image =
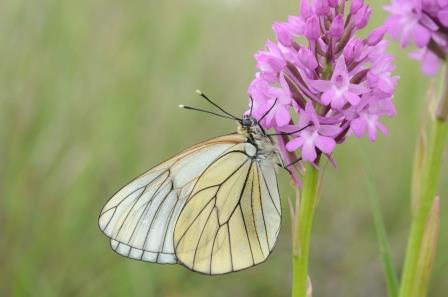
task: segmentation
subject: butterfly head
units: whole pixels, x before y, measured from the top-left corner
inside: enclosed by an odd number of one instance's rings
[[[251,115],[245,114],[247,115],[243,115],[242,119],[239,122],[239,127],[238,131],[242,134],[247,136],[251,135],[252,137],[255,136],[264,137],[266,134],[263,128],[259,123],[258,120]]]
[[[243,115],[242,119],[241,119],[240,123],[243,128],[249,129],[253,127],[258,125],[258,122],[253,116],[249,115]]]

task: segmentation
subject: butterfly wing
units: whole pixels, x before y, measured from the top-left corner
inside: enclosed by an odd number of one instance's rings
[[[245,140],[241,135],[232,134],[207,141],[192,147],[163,163],[151,169],[135,179],[116,193],[107,203],[102,210],[99,219],[99,226],[103,233],[110,238],[112,248],[119,254],[135,259],[152,262],[163,263],[176,263],[177,259],[174,252],[173,241],[174,226],[178,218],[180,211],[191,192],[199,176],[218,158]]]
[[[179,261],[190,269],[207,274],[221,274],[244,269],[263,262],[268,256],[275,245],[281,222],[281,209],[274,162],[268,159],[257,160],[250,154],[256,148],[248,143],[242,143],[223,154],[209,166],[199,178],[181,212],[177,221],[174,232],[175,253]]]

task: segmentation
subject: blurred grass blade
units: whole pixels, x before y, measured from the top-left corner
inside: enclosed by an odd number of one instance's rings
[[[372,212],[373,218],[378,240],[380,251],[382,258],[389,297],[394,297],[398,296],[398,290],[399,284],[395,268],[391,257],[390,246],[387,237],[379,202],[378,196],[373,184],[373,182],[370,176],[367,177],[370,206]]]
[[[399,284],[396,270],[391,257],[390,246],[388,241],[384,222],[377,193],[372,176],[368,171],[369,166],[369,162],[364,150],[362,148],[359,144],[359,149],[363,164],[364,171],[366,176],[367,187],[370,206],[373,218],[379,246],[383,264],[385,280],[386,280],[388,295],[390,297],[398,297],[398,292]]]
[[[427,154],[428,146],[428,138],[427,131],[430,111],[429,113],[424,113],[420,121],[419,133],[414,153],[412,176],[411,193],[411,211],[414,216],[416,214],[419,207],[419,202],[421,195],[421,179],[422,181],[421,175],[424,169],[425,159]],[[427,105],[429,106],[433,105],[437,103],[437,95],[436,89],[433,81],[428,89],[426,97],[427,99]]]
[[[421,131],[418,138],[414,154],[413,167],[412,173],[411,196],[411,200],[412,214],[415,215],[419,206],[419,201],[421,193],[421,174],[423,170],[424,163],[427,150],[427,136],[425,130],[421,126]]]
[[[434,200],[432,208],[429,216],[427,225],[425,231],[425,235],[423,240],[422,245],[421,251],[419,259],[415,288],[413,296],[417,297],[421,297],[426,296],[430,278],[437,245],[440,226],[440,218],[439,214],[440,210],[440,200],[438,196]]]

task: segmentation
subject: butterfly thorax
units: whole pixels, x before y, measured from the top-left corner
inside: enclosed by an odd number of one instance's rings
[[[253,117],[245,115],[242,120],[238,127],[238,133],[246,137],[248,143],[252,144],[256,148],[256,152],[255,156],[258,160],[262,160],[267,159],[273,160],[278,153],[274,142],[272,138],[266,134],[264,130]]]

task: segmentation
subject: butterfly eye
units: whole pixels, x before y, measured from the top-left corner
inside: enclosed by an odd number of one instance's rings
[[[255,125],[255,122],[253,118],[249,117],[246,116],[245,118],[244,116],[241,122],[242,126],[247,127],[251,127]]]

